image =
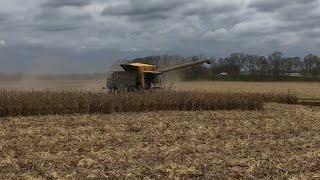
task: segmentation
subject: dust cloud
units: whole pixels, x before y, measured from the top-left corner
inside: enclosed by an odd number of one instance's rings
[[[12,80],[2,81],[0,84],[0,88],[5,89],[35,90],[92,90],[96,91],[102,89],[105,83],[106,73],[90,73],[84,74],[68,72],[69,71],[65,71],[71,67],[75,68],[75,72],[76,72],[77,65],[76,61],[73,61],[55,58],[56,57],[41,57],[41,58],[34,60],[32,64],[25,68],[25,72],[22,74],[16,75],[17,77]]]
[[[79,90],[84,91],[82,90],[98,91],[102,90],[106,80],[100,75],[85,74],[87,75],[82,74],[66,75],[41,75],[25,74],[23,75],[19,75],[19,78],[10,79],[6,79],[0,78],[0,89],[26,90]]]

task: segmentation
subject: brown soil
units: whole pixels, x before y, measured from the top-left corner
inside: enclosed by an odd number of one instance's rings
[[[285,179],[289,178],[302,179],[317,177],[320,172],[320,107],[311,107],[291,105],[267,104],[264,111],[235,111],[171,112],[132,113],[103,115],[83,115],[0,118],[0,179],[35,178],[54,179],[58,178],[81,179],[86,178],[99,179],[113,179],[117,178],[140,179],[144,178],[165,179],[169,178],[202,179]]]

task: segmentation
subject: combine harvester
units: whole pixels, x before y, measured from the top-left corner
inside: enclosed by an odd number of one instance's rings
[[[164,88],[163,84],[164,76],[162,76],[166,73],[177,70],[189,67],[206,63],[211,64],[210,60],[199,60],[201,61],[196,61],[159,70],[156,66],[148,64],[138,63],[124,64],[120,65],[125,71],[113,71],[107,79],[106,87],[112,92],[132,92],[141,90],[162,89]]]

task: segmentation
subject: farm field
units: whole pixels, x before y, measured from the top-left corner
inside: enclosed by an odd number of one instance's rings
[[[158,179],[176,178],[197,179],[224,179],[228,178],[233,179],[309,179],[320,176],[320,108],[295,105],[272,104],[266,104],[264,111],[217,111],[173,112],[128,113],[104,115],[35,116],[31,117],[13,117],[0,119],[0,179],[21,178],[41,178],[50,179],[63,178],[80,179],[84,178],[131,179],[153,178]]]
[[[177,89],[186,90],[202,90],[212,92],[245,92],[274,93],[291,93],[296,95],[302,98],[320,98],[320,82],[313,82],[315,83],[309,82],[243,82],[221,81],[196,81],[194,82],[177,82],[175,85]]]
[[[8,97],[5,102],[9,102],[14,99],[8,108],[8,117],[0,117],[0,179],[11,179],[24,178],[35,179],[39,178],[50,179],[81,179],[85,178],[98,179],[166,179],[170,178],[199,179],[308,179],[320,177],[320,107],[271,103],[275,101],[265,101],[264,108],[235,108],[231,110],[218,110],[209,104],[205,105],[215,111],[203,111],[203,104],[198,104],[199,110],[194,106],[190,109],[188,104],[192,101],[182,101],[181,111],[167,111],[163,108],[155,109],[161,111],[149,112],[128,112],[124,109],[110,114],[96,114],[100,112],[110,113],[108,109],[101,109],[106,100],[99,101],[105,94],[77,94],[71,95],[72,90],[93,90],[97,93],[104,92],[101,88],[104,84],[104,80],[58,80],[60,81],[5,82],[0,84],[2,94],[1,98]],[[230,96],[235,93],[247,94],[256,93],[292,93],[302,97],[316,98],[320,95],[320,83],[284,83],[220,82],[179,82],[174,85],[178,91],[207,91],[199,98],[204,98],[207,93],[226,93]],[[69,90],[60,94],[48,94],[39,92],[14,94],[17,91],[5,92],[9,89],[14,90]],[[48,103],[56,111],[71,113],[71,115],[44,115],[54,112],[47,108]],[[249,102],[239,101],[251,107],[253,96]],[[138,107],[127,104],[117,108]],[[84,99],[88,105],[83,107],[79,106]],[[225,96],[230,104],[234,104],[233,100]],[[45,114],[38,116],[28,116],[28,115],[41,114],[39,110]],[[113,104],[124,104],[113,99]],[[133,96],[137,98],[140,103],[144,98]],[[153,98],[165,99],[158,95]],[[31,99],[35,103],[27,104]],[[81,115],[77,112],[90,113]],[[149,109],[149,105],[142,107]],[[197,111],[183,111],[187,109]],[[188,97],[183,94],[179,97]],[[94,102],[99,102],[97,107]],[[170,100],[175,101],[172,96]],[[22,117],[16,115],[27,115]]]
[[[291,93],[303,98],[320,98],[320,82],[248,82],[216,81],[195,81],[191,82],[174,82],[174,87],[178,90],[194,90],[214,92],[239,92],[262,93]],[[17,89],[50,90],[95,90],[102,91],[102,87],[105,86],[105,79],[87,80],[70,80],[66,79],[62,80],[56,80],[44,81],[33,79],[26,79],[21,81],[0,81],[0,89]]]

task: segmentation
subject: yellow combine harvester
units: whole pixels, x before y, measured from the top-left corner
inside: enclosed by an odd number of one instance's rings
[[[160,70],[154,65],[139,63],[124,64],[120,65],[124,71],[115,71],[111,73],[107,80],[106,87],[111,91],[119,91],[123,92],[127,91],[128,92],[142,90],[147,90],[161,88],[162,82],[163,79],[161,75],[165,73],[184,68],[197,65],[206,63],[211,64],[210,60],[199,60],[201,61],[196,61],[180,65],[175,66]]]

